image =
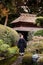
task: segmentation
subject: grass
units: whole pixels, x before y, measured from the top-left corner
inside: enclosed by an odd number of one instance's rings
[[[9,58],[5,60],[0,61],[0,65],[10,65],[14,62],[15,62],[18,57],[18,55],[16,55],[11,58]]]

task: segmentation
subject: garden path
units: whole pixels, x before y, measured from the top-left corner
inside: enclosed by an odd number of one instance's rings
[[[19,56],[16,61],[12,64],[10,65],[20,65],[22,62],[23,56]]]

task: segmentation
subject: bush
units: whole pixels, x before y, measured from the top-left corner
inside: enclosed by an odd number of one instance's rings
[[[18,54],[19,52],[17,47],[15,46],[16,47],[11,47],[7,44],[3,44],[0,48],[0,56],[3,57],[7,58],[13,56],[14,54]]]
[[[32,63],[32,54],[30,53],[26,54],[25,54],[22,61],[22,65],[31,65]]]
[[[7,50],[10,46],[7,44],[2,44],[0,47],[0,51],[3,52],[7,51]]]
[[[1,38],[0,40],[0,47],[3,43],[4,45],[4,42]]]
[[[40,31],[35,32],[34,36],[43,36],[43,30],[38,30]]]
[[[37,17],[36,22],[37,26],[39,26],[43,27],[43,17]]]
[[[8,48],[6,55],[6,57],[8,57],[13,56],[13,55],[18,53],[18,49],[15,45],[15,47]]]
[[[15,44],[19,38],[19,36],[17,32],[10,28],[2,25],[0,25],[0,40],[1,38],[4,42],[5,43],[11,45],[9,46],[15,45]]]
[[[31,43],[28,45],[28,49],[30,53],[31,51],[33,54],[36,49],[40,52],[38,53],[43,53],[43,41],[38,42],[36,41]]]
[[[9,48],[11,47],[7,44],[2,44],[0,47],[0,56],[3,57],[6,55],[8,48]]]

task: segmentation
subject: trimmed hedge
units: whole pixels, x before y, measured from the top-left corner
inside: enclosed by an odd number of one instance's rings
[[[2,25],[0,25],[0,40],[1,38],[4,42],[5,43],[11,45],[9,46],[16,45],[14,44],[18,41],[19,37],[18,33],[14,30],[6,26]]]

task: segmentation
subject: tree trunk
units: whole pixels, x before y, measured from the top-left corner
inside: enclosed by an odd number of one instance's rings
[[[8,19],[8,15],[7,14],[4,25],[7,26]]]

